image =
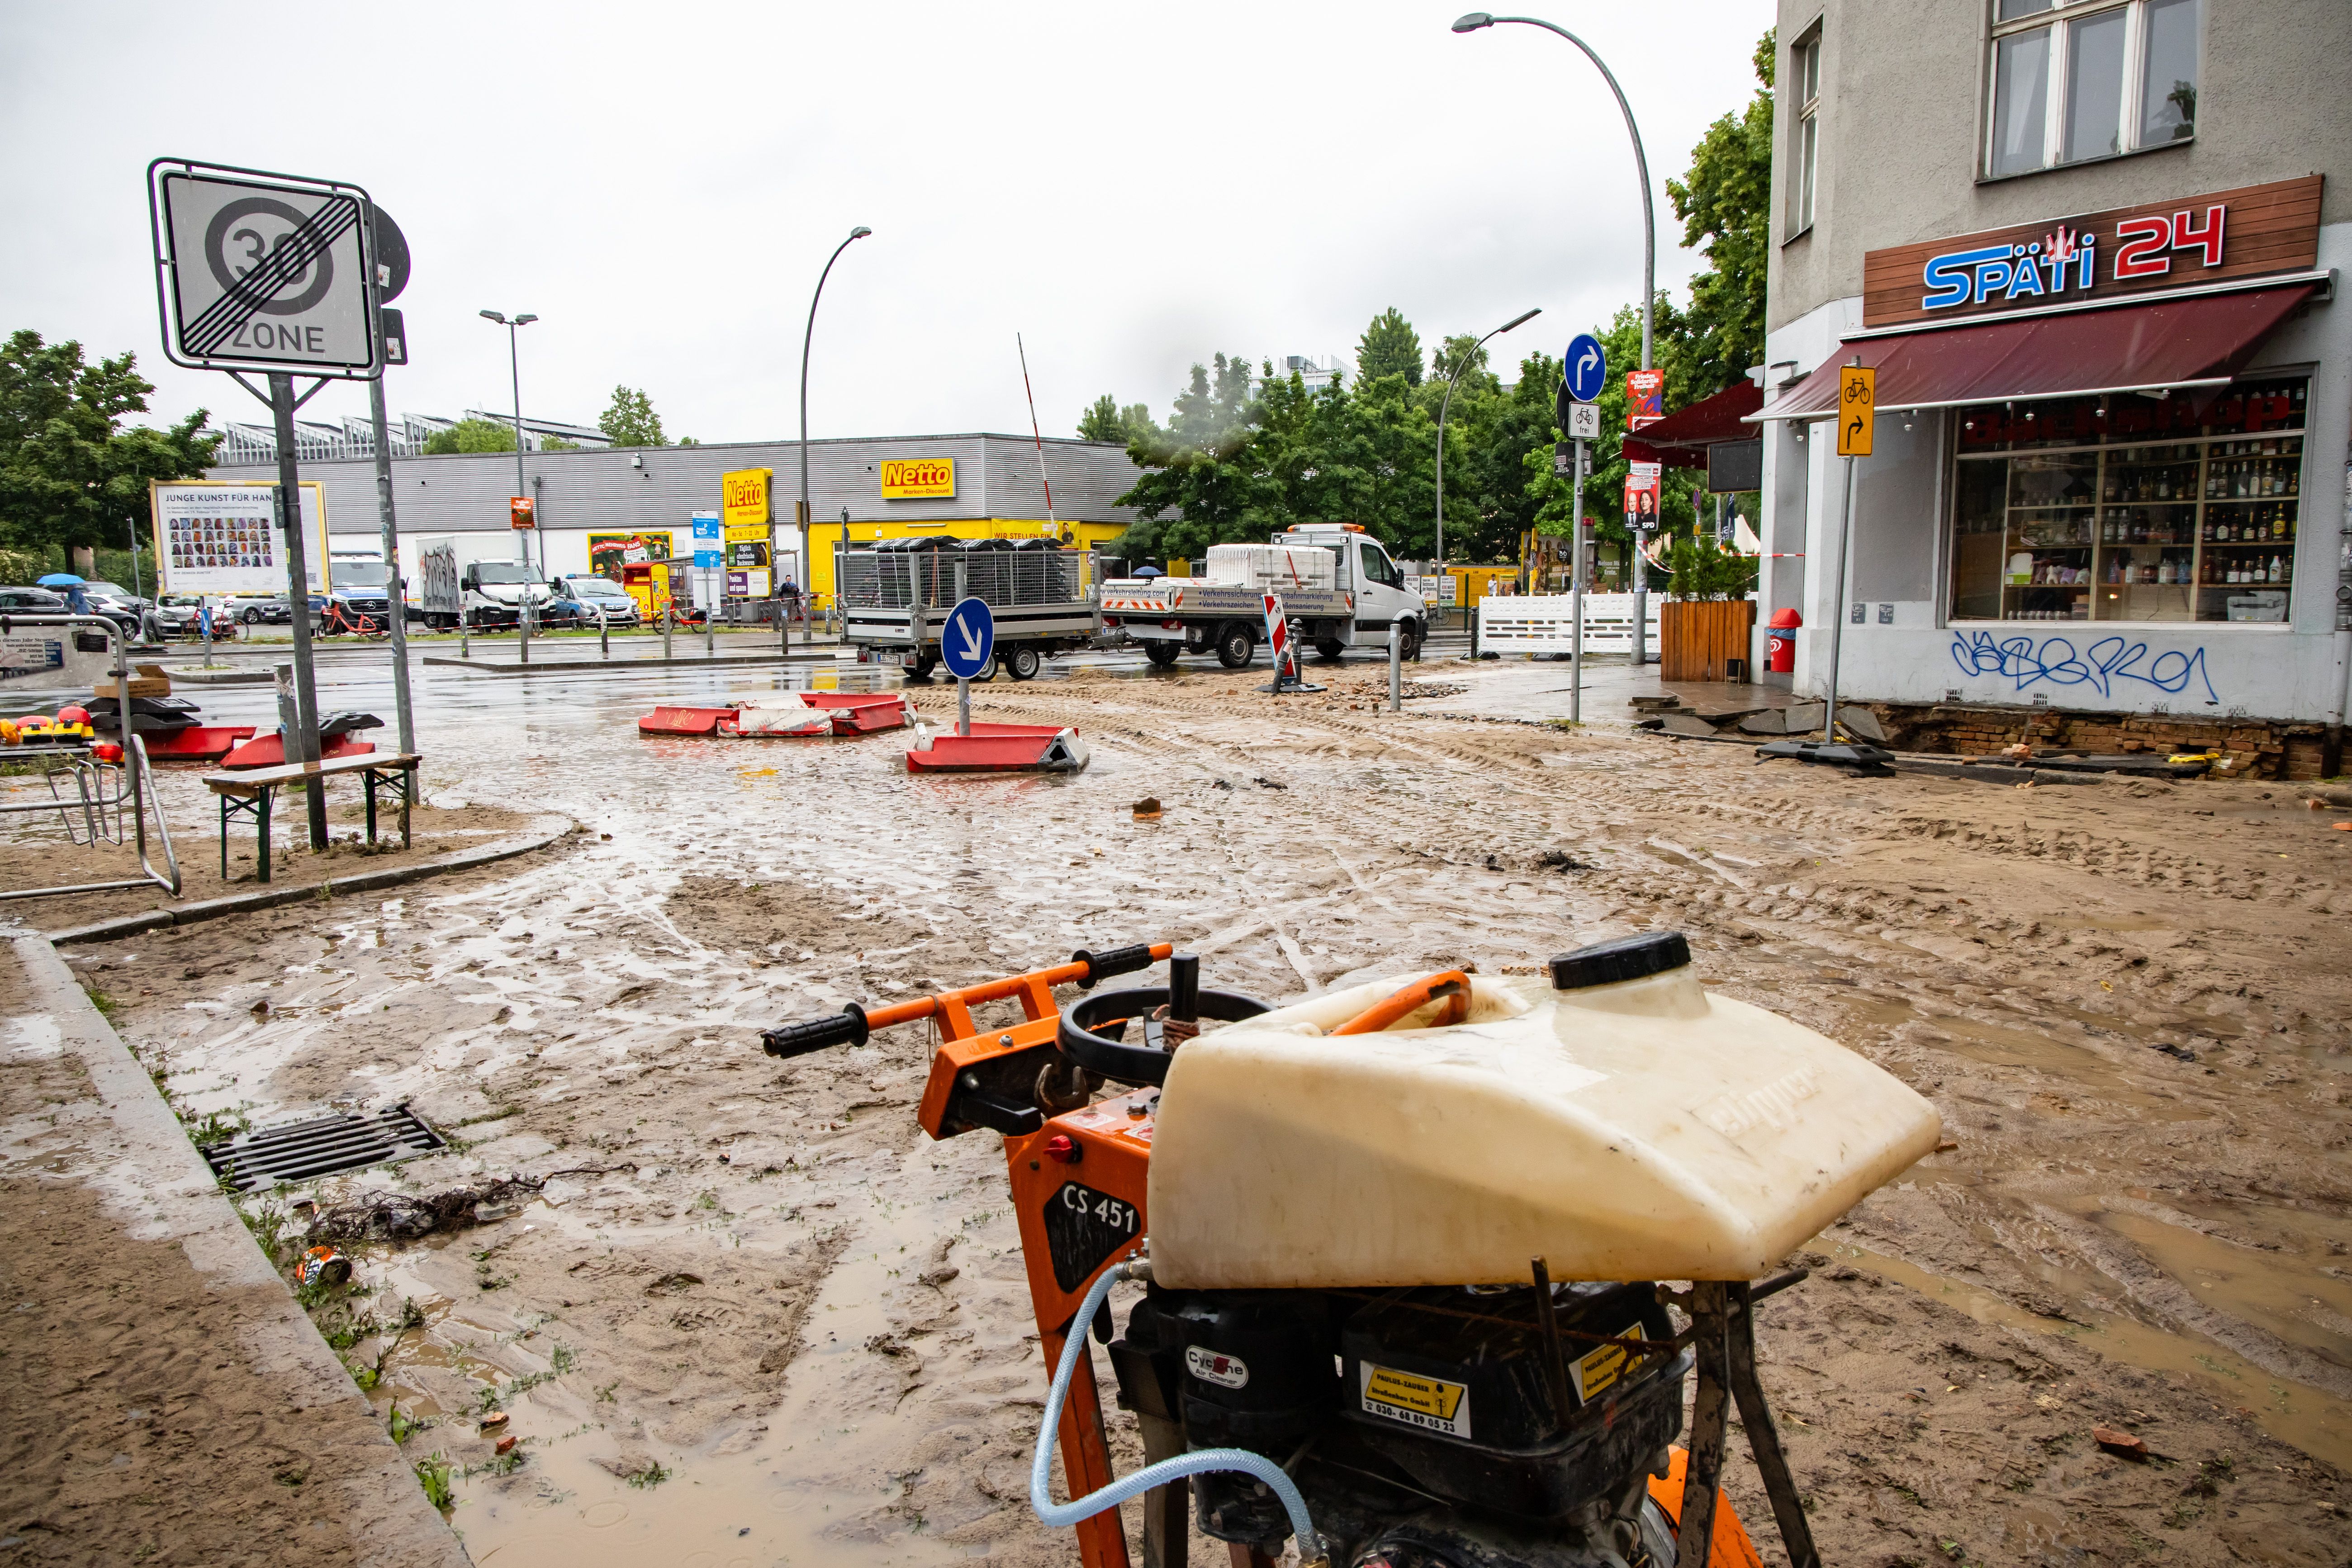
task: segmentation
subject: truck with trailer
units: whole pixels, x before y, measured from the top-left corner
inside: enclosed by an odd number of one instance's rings
[[[533,608],[534,623],[542,625],[552,593],[539,568],[516,560],[511,537],[486,532],[420,537],[415,541],[419,564],[416,585],[420,591],[407,611],[409,620],[421,620],[435,629],[456,629],[461,621],[475,630],[513,628],[519,622],[526,598]]]
[[[1265,545],[1213,545],[1207,552],[1205,576],[1110,579],[1102,585],[1103,625],[1140,645],[1152,664],[1166,668],[1183,653],[1213,651],[1226,668],[1246,668],[1265,636],[1264,594],[1275,592],[1296,638],[1328,658],[1339,659],[1349,647],[1387,647],[1391,626],[1397,627],[1404,659],[1416,658],[1425,636],[1427,609],[1421,596],[1408,591],[1394,561],[1359,524],[1307,524],[1277,534]]]
[[[836,560],[845,640],[856,647],[859,662],[898,664],[918,678],[928,677],[940,661],[940,638],[950,610],[965,595],[979,597],[990,605],[995,626],[992,662],[979,679],[989,679],[1001,667],[1016,680],[1034,679],[1049,654],[1096,646],[1103,622],[1094,589],[1089,551],[1065,547],[1047,540],[956,539],[933,536],[887,539],[843,552]]]

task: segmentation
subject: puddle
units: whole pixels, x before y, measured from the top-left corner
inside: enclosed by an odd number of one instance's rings
[[[2242,1410],[2268,1435],[2330,1465],[2340,1463],[2352,1441],[2352,1403],[2280,1379],[2222,1347],[2201,1339],[2172,1334],[2120,1316],[2070,1304],[2067,1310],[2079,1322],[2044,1318],[2020,1308],[1992,1291],[1928,1272],[1904,1261],[1824,1237],[1814,1243],[1818,1248],[1959,1310],[1979,1322],[2038,1335],[2070,1339],[2087,1345],[2106,1359],[2143,1369],[2179,1374],[2224,1408]]]
[[[2263,1216],[2272,1222],[2337,1232],[2336,1237],[2305,1233],[2301,1247],[2283,1247],[2278,1250],[2242,1245],[2151,1215],[2108,1207],[2096,1199],[2083,1199],[2069,1206],[2126,1238],[2203,1304],[2263,1329],[2282,1341],[2305,1349],[2339,1366],[2352,1367],[2352,1270],[2346,1270],[2341,1235],[2352,1227],[2305,1215]],[[2333,1266],[2338,1276],[2321,1272]]]
[[[1906,1042],[1952,1053],[1989,1066],[2025,1069],[2057,1079],[2155,1121],[2201,1121],[2210,1114],[2203,1106],[2167,1090],[2158,1077],[2142,1079],[2112,1063],[2090,1047],[2027,1027],[2001,1025],[1942,1012],[1927,1014],[1902,1000],[1859,994],[1835,998],[1842,1010],[1890,1030],[1911,1024],[1904,1037]],[[2103,1028],[2116,1021],[2101,1019]]]

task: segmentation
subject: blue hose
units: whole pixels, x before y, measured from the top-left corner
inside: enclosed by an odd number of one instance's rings
[[[1306,1568],[1328,1561],[1328,1553],[1314,1531],[1304,1498],[1279,1464],[1259,1454],[1238,1448],[1201,1449],[1154,1464],[1064,1505],[1049,1500],[1049,1472],[1064,1404],[1080,1356],[1086,1353],[1087,1332],[1114,1283],[1124,1279],[1149,1279],[1149,1262],[1130,1262],[1108,1268],[1096,1279],[1076,1315],[1049,1392],[1031,1475],[1031,1503],[1038,1518],[1050,1528],[1068,1527],[1162,1484],[1208,1471],[1234,1471],[1251,1475],[1273,1490],[1286,1508]]]

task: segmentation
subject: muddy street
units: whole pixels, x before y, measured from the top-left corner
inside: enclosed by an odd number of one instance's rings
[[[761,1054],[758,1029],[856,1001],[898,1001],[1127,942],[1170,941],[1202,955],[1205,983],[1278,1002],[1351,981],[1454,966],[1521,973],[1564,948],[1654,928],[1687,931],[1703,983],[1822,1029],[1932,1099],[1947,1144],[1807,1248],[1812,1277],[1759,1312],[1763,1365],[1827,1562],[2341,1563],[2352,1444],[2352,1187],[2344,1095],[2352,1064],[2352,837],[2291,784],[2115,783],[2023,789],[1912,775],[1864,780],[1622,731],[1465,720],[1494,668],[1431,659],[1401,716],[1379,711],[1385,671],[1345,666],[1321,698],[1262,696],[1263,670],[1126,678],[1099,668],[975,691],[977,718],[1076,725],[1094,760],[1075,777],[908,777],[892,737],[803,743],[639,738],[631,721],[655,702],[756,695],[784,678],[751,670],[551,678],[528,689],[436,670],[419,686],[427,796],[440,810],[569,815],[570,846],[451,879],[64,951],[186,1118],[264,1125],[326,1106],[408,1101],[452,1140],[446,1152],[247,1201],[247,1209],[340,1223],[360,1266],[337,1345],[415,1460],[446,1468],[454,1523],[478,1564],[1075,1562],[1026,1507],[1027,1462],[1045,1385],[995,1135],[929,1142],[913,1121],[929,1053],[919,1027],[782,1064]],[[1737,1440],[1727,1487],[1769,1561],[1780,1560],[1759,1486]],[[200,795],[172,778],[184,860],[216,852]],[[2158,1458],[2127,1461],[2093,1442],[2095,1425],[2137,1432]],[[910,689],[933,724],[953,721],[952,686]],[[1141,1460],[1130,1417],[1114,1416],[1118,1468]]]

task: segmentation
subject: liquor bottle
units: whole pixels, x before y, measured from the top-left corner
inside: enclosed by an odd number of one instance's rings
[[[2287,563],[2282,556],[2274,554],[2270,559],[2268,581],[2274,584],[2286,582],[2286,573]]]

